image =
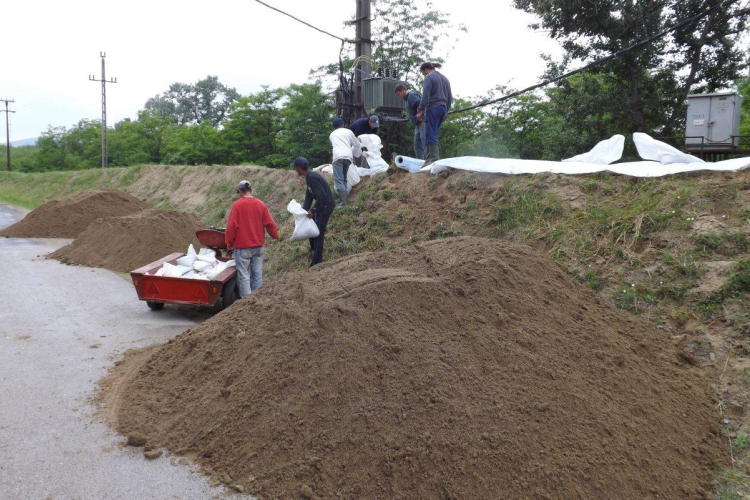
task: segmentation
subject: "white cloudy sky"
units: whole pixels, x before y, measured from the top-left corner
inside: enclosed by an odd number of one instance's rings
[[[130,0],[126,1],[96,0],[9,0],[3,3],[3,27],[0,37],[5,48],[0,79],[0,97],[14,98],[16,114],[11,115],[11,141],[37,136],[49,126],[69,126],[83,118],[100,119],[100,85],[87,80],[89,73],[99,77],[100,67],[99,51],[107,51],[107,75],[117,77],[119,83],[108,86],[108,124],[134,116],[148,98],[165,90],[173,81],[193,82],[208,75],[217,75],[221,81],[243,93],[257,92],[261,85],[280,86],[307,81],[309,69],[336,60],[340,42],[303,26],[251,0]],[[536,82],[544,67],[540,53],[559,53],[556,43],[527,27],[534,18],[512,8],[510,0],[433,0],[435,7],[450,14],[454,23],[464,23],[470,31],[462,35],[443,68],[457,95],[466,97],[482,94],[500,82],[520,87]],[[353,15],[355,0],[266,0],[330,32],[345,34],[342,23]]]

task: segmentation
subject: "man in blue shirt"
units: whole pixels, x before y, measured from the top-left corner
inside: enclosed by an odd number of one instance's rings
[[[425,143],[425,129],[423,121],[417,117],[421,97],[419,93],[415,91],[409,91],[404,85],[399,83],[395,88],[395,94],[406,102],[406,107],[407,115],[409,119],[415,127],[414,144],[415,157],[419,159],[424,159]]]
[[[377,134],[379,126],[379,119],[377,115],[373,115],[369,117],[364,117],[354,121],[349,128],[354,134],[354,135],[358,137],[365,134]]]
[[[425,123],[426,151],[425,166],[439,160],[438,136],[440,128],[447,117],[447,113],[452,104],[453,98],[450,83],[446,77],[435,70],[441,67],[441,64],[427,62],[422,64],[420,70],[424,76],[422,100],[419,106],[418,117],[423,119]]]

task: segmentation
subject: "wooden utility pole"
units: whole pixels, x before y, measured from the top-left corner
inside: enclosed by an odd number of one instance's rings
[[[117,78],[106,80],[105,71],[105,62],[106,52],[100,52],[101,62],[101,79],[96,79],[93,75],[89,75],[89,80],[94,81],[101,82],[102,86],[102,119],[101,123],[102,127],[102,167],[105,168],[108,166],[107,132],[106,100],[106,83],[117,83]]]
[[[14,100],[10,100],[6,99],[0,99],[0,102],[5,102],[5,110],[0,110],[0,112],[6,112],[6,143],[7,165],[7,170],[10,171],[11,169],[11,157],[9,135],[9,113],[15,113],[15,111],[10,111],[8,107],[10,103],[15,102]]]
[[[358,62],[355,69],[355,108],[353,114],[354,119],[360,118],[368,113],[364,108],[363,78],[370,76],[372,71],[371,59],[372,53],[371,26],[371,0],[356,0],[356,19],[355,56]]]

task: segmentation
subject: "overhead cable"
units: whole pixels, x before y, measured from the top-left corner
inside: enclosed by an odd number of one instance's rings
[[[499,98],[487,101],[471,106],[451,111],[447,114],[456,114],[498,103],[557,82],[584,71],[603,64],[619,57],[627,53],[649,44],[706,16],[737,1],[738,0],[724,0],[724,1],[673,26],[665,30],[650,37],[635,43],[621,50],[603,58],[594,61],[584,66],[554,78],[542,82]]]
[[[321,29],[294,16],[280,9],[270,5],[260,0],[255,0],[256,2],[261,4],[268,8],[278,12],[293,19],[298,22],[329,36],[339,40],[343,43],[354,43],[354,41],[340,37],[331,33]]]

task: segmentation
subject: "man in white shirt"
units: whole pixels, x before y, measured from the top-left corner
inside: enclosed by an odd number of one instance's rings
[[[333,120],[334,131],[329,136],[332,145],[333,171],[335,189],[340,199],[343,206],[348,205],[347,174],[354,157],[360,157],[362,153],[360,143],[352,131],[344,126],[344,120],[337,118]]]

